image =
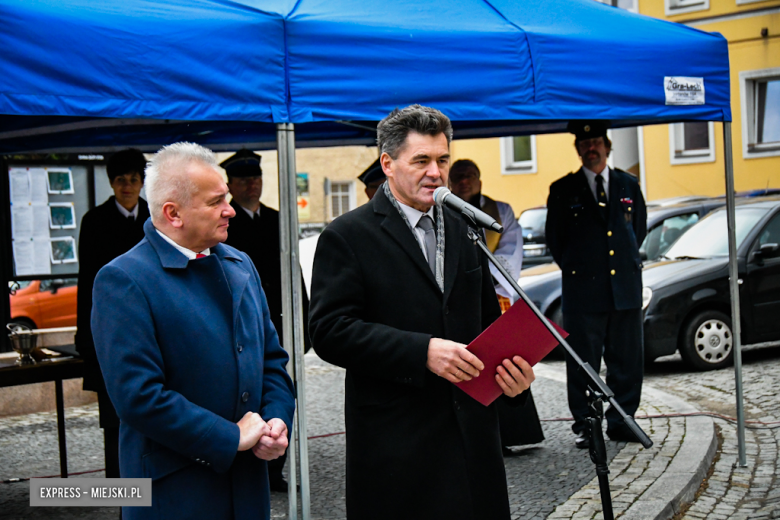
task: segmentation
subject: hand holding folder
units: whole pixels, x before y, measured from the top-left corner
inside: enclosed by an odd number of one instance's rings
[[[503,393],[494,376],[499,365],[506,359],[511,359],[515,356],[520,356],[533,366],[546,356],[559,343],[523,300],[518,300],[513,306],[473,341],[469,344],[468,349],[481,360],[485,367],[480,376],[467,381],[456,383],[459,388],[487,407]],[[569,334],[553,323],[557,331],[565,338]]]

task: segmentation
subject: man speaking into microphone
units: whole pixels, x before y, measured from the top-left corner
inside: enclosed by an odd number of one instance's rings
[[[534,377],[533,369],[519,356],[504,361],[495,374],[483,372],[483,363],[466,349],[466,345],[501,315],[485,257],[469,240],[466,225],[456,211],[434,205],[433,192],[448,183],[452,129],[449,119],[436,109],[415,105],[391,112],[377,127],[380,162],[388,180],[369,203],[334,220],[320,236],[313,266],[310,331],[314,349],[325,360],[346,369],[347,483],[347,514],[349,519],[445,518],[449,520],[510,519],[510,511],[495,406],[484,407],[452,384],[477,377],[495,378],[508,400],[520,404]]]

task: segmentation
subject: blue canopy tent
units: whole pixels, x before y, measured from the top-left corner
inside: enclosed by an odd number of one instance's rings
[[[736,362],[739,367],[739,320],[733,223],[733,181],[731,168],[729,68],[727,42],[722,36],[626,12],[588,0],[461,0],[444,4],[406,0],[127,0],[115,3],[86,0],[1,0],[0,13],[0,154],[40,152],[106,152],[133,145],[149,152],[176,141],[191,140],[218,150],[278,148],[286,320],[284,343],[293,350],[293,360],[302,359],[300,281],[294,266],[298,259],[294,147],[375,143],[375,124],[394,107],[417,103],[434,106],[452,118],[457,138],[562,132],[570,119],[610,119],[614,127],[685,121],[724,121],[729,202]],[[692,104],[669,104],[668,78],[698,78],[702,91]],[[302,472],[303,517],[308,517],[308,474]],[[294,363],[299,395],[304,392],[302,363]],[[298,429],[305,432],[305,413],[299,413]],[[297,444],[305,468],[305,441]]]

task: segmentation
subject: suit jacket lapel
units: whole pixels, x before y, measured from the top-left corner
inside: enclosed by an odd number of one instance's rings
[[[243,261],[241,257],[235,254],[222,244],[217,244],[212,250],[212,254],[215,254],[220,260],[232,297],[233,317],[234,331],[239,316],[240,304],[245,290],[250,278],[250,273],[246,270],[239,267],[237,263]]]
[[[435,278],[426,260],[418,242],[398,211],[387,198],[382,190],[378,190],[372,202],[374,206],[374,211],[381,219],[381,228],[396,241],[403,251],[410,257],[412,261],[434,285],[438,292],[438,285]],[[446,284],[446,268],[445,270],[445,286]],[[448,233],[445,238],[450,238]],[[445,253],[445,264],[447,255]]]

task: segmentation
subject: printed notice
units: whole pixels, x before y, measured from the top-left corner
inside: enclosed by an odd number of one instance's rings
[[[703,78],[687,77],[664,77],[665,101],[665,105],[701,105],[705,104],[705,91]]]
[[[33,478],[30,482],[30,507],[37,507],[43,506],[106,507],[128,506],[133,507],[150,507],[152,503],[152,482],[150,478],[53,478],[49,479]]]
[[[17,168],[9,168],[10,194],[10,199],[12,204],[28,203],[31,199],[31,195],[30,176],[27,169]]]
[[[51,274],[50,249],[49,239],[38,239],[32,238],[24,240],[14,239],[13,244],[15,270],[16,276],[39,275]]]

